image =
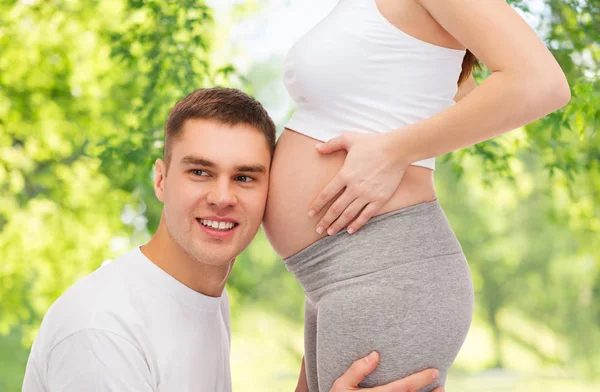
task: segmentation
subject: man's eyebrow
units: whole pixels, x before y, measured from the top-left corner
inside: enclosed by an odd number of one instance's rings
[[[182,158],[180,162],[183,164],[192,165],[198,165],[208,167],[215,167],[216,165],[212,162],[208,160],[199,157],[191,156],[186,156]]]
[[[257,165],[246,165],[238,166],[236,167],[236,171],[240,172],[261,173],[266,173],[266,169],[263,165],[259,164],[255,164]]]
[[[206,159],[194,156],[186,156],[181,159],[181,163],[185,165],[195,165],[207,167],[218,167],[218,165],[213,162]],[[240,165],[235,167],[235,172],[260,173],[267,173],[266,167],[261,164],[255,164],[253,165]]]

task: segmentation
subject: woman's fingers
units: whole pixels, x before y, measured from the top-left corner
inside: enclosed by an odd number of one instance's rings
[[[325,217],[314,227],[322,235],[336,219],[340,220],[340,224],[328,232],[333,234],[347,225],[349,229],[349,233],[354,233],[362,227],[370,217],[374,216],[392,196],[399,186],[407,166],[406,162],[398,157],[389,148],[390,140],[383,134],[375,134],[345,133],[341,137],[332,139],[327,143],[318,145],[317,150],[324,153],[346,149],[347,153],[343,165],[338,173],[316,197],[310,204],[308,214],[311,218],[318,215]],[[364,201],[363,205],[369,205],[359,214],[358,221],[348,224],[355,216],[351,216],[354,210],[346,211],[351,203],[357,199]],[[322,212],[329,204],[331,211]],[[342,195],[341,201],[336,200]]]
[[[312,217],[319,213],[325,205],[331,201],[345,186],[345,182],[341,173],[338,173],[334,179],[321,191],[310,205],[308,215]]]
[[[361,197],[357,198],[352,194],[346,190],[338,198],[329,208],[325,215],[318,224],[316,229],[317,233],[322,234],[326,230],[328,235],[334,235],[348,225],[347,231],[350,235],[362,228],[381,208],[382,202],[369,202],[365,199]]]
[[[361,212],[365,207],[369,203],[363,199],[355,199],[344,211],[334,223],[329,227],[328,232],[329,235],[334,235],[345,227],[351,222],[358,217]]]
[[[331,205],[326,213],[317,226],[317,231],[320,235],[326,230],[328,235],[333,235],[335,234],[349,223],[352,219],[356,218],[366,203],[360,199],[356,199],[354,195],[347,191],[343,191],[345,192]]]
[[[358,218],[351,223],[347,230],[349,234],[352,234],[359,230],[359,229],[381,209],[381,203],[373,202],[368,204],[360,214]]]
[[[333,138],[326,142],[322,143],[318,143],[316,146],[318,152],[322,154],[329,154],[337,151],[344,150],[348,148],[348,136],[343,134],[334,138]]]

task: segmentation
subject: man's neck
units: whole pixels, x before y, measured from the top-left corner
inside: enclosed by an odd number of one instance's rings
[[[217,297],[221,296],[235,259],[223,266],[214,266],[205,264],[193,258],[178,245],[169,235],[162,221],[156,233],[148,243],[140,248],[143,254],[153,263],[177,280],[188,287],[202,294],[213,297]]]

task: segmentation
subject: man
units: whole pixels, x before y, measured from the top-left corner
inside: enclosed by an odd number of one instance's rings
[[[230,350],[229,305],[225,285],[236,258],[252,240],[261,224],[267,195],[270,164],[275,144],[275,126],[262,105],[238,90],[215,88],[195,91],[177,103],[166,121],[164,159],[156,160],[154,185],[156,196],[164,205],[159,227],[150,241],[97,270],[71,287],[50,307],[31,350],[22,391],[231,391],[229,358]],[[336,383],[334,391],[356,390],[357,385],[377,364],[377,354],[357,362]],[[432,382],[436,371],[428,370],[380,389],[384,391],[407,384],[415,391]],[[301,372],[298,390],[306,390]]]

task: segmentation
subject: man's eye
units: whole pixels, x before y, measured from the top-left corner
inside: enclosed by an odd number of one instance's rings
[[[243,182],[250,182],[254,179],[248,176],[238,176],[237,175],[236,180]]]
[[[198,176],[208,176],[208,173],[206,171],[198,169],[194,169],[190,171],[193,175]]]

